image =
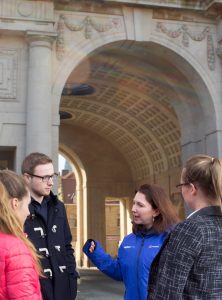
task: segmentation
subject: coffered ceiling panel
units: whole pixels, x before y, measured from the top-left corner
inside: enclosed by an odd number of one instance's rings
[[[176,99],[177,95],[173,87],[175,83],[183,79],[173,67],[146,45],[142,44],[123,43],[108,46],[93,53],[74,70],[67,81],[67,86],[74,84],[88,84],[94,88],[95,92],[90,95],[74,95],[62,96],[60,110],[72,113],[72,118],[68,120],[62,120],[62,122],[85,127],[110,141],[125,157],[131,167],[133,176],[137,179],[142,179],[165,171],[171,168],[179,167],[181,162],[180,135],[179,121],[170,100]]]

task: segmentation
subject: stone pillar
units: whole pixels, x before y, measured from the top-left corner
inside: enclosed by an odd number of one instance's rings
[[[129,198],[125,198],[126,204],[126,220],[127,224],[126,225],[126,234],[130,234],[132,231],[132,220],[131,218],[132,214],[131,210],[132,212],[132,200],[131,202]]]
[[[220,112],[217,110],[219,117],[217,123],[217,132],[215,132],[215,135],[217,135],[218,149],[218,155],[217,155],[220,159],[222,156],[222,121],[220,116],[221,116],[222,109],[222,105],[220,104]],[[216,52],[219,58],[220,58],[221,67],[222,69],[222,17],[221,14],[219,19],[218,17],[217,24],[217,37],[218,47],[216,50]],[[222,92],[221,92],[220,93],[220,103],[221,103],[222,96]],[[221,86],[221,79],[219,82],[220,88]],[[221,88],[220,90],[221,91]]]
[[[119,203],[120,205],[120,243],[121,243],[126,234],[126,222],[127,224],[126,219],[126,204],[124,200],[125,199],[120,199]]]
[[[126,197],[119,199],[120,207],[120,242],[122,242],[123,238],[127,235],[132,232],[131,214],[132,204],[130,203],[130,199]]]
[[[201,153],[205,153],[206,151],[203,140],[199,139],[200,140],[193,141],[191,140],[183,144],[182,145],[182,166],[184,162],[193,155]]]
[[[27,113],[26,136],[26,154],[37,151],[42,152],[52,157],[52,101],[51,97],[52,83],[52,44],[55,37],[54,33],[46,34],[41,34],[33,32],[27,32],[27,38],[29,45],[29,54],[28,77],[27,104]]]

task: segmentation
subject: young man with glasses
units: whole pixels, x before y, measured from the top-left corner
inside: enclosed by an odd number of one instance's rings
[[[51,191],[57,175],[54,171],[52,159],[43,153],[31,153],[23,161],[21,169],[23,175],[30,190],[31,195],[30,212],[30,216],[25,223],[25,231],[42,257],[42,264],[44,275],[40,280],[43,300],[75,300],[77,292],[77,282],[78,274],[76,271],[76,264],[74,255],[74,251],[71,244],[72,238],[64,205]]]

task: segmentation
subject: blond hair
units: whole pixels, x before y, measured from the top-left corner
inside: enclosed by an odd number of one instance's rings
[[[26,194],[27,196],[28,191],[27,187],[23,178],[12,171],[8,170],[2,170],[0,173],[0,231],[4,233],[13,235],[22,240],[27,247],[30,251],[35,263],[36,270],[39,275],[42,275],[42,270],[40,260],[40,256],[38,255],[34,246],[29,240],[26,236],[23,230],[23,227],[19,219],[14,212],[10,204],[10,198],[16,198],[21,202],[23,198]]]
[[[219,198],[222,202],[222,162],[218,159],[212,157],[208,155],[200,154],[190,157],[192,158],[188,159],[184,166],[184,170],[182,173],[182,178],[184,182],[188,183],[192,183],[197,185],[209,199],[211,201]]]

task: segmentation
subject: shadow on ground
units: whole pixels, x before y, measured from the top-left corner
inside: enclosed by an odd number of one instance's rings
[[[125,289],[123,283],[121,282],[115,281],[111,279],[99,271],[94,269],[81,269],[79,271],[81,278],[79,281],[78,287],[78,291],[76,300],[123,300],[124,298],[124,293]]]

